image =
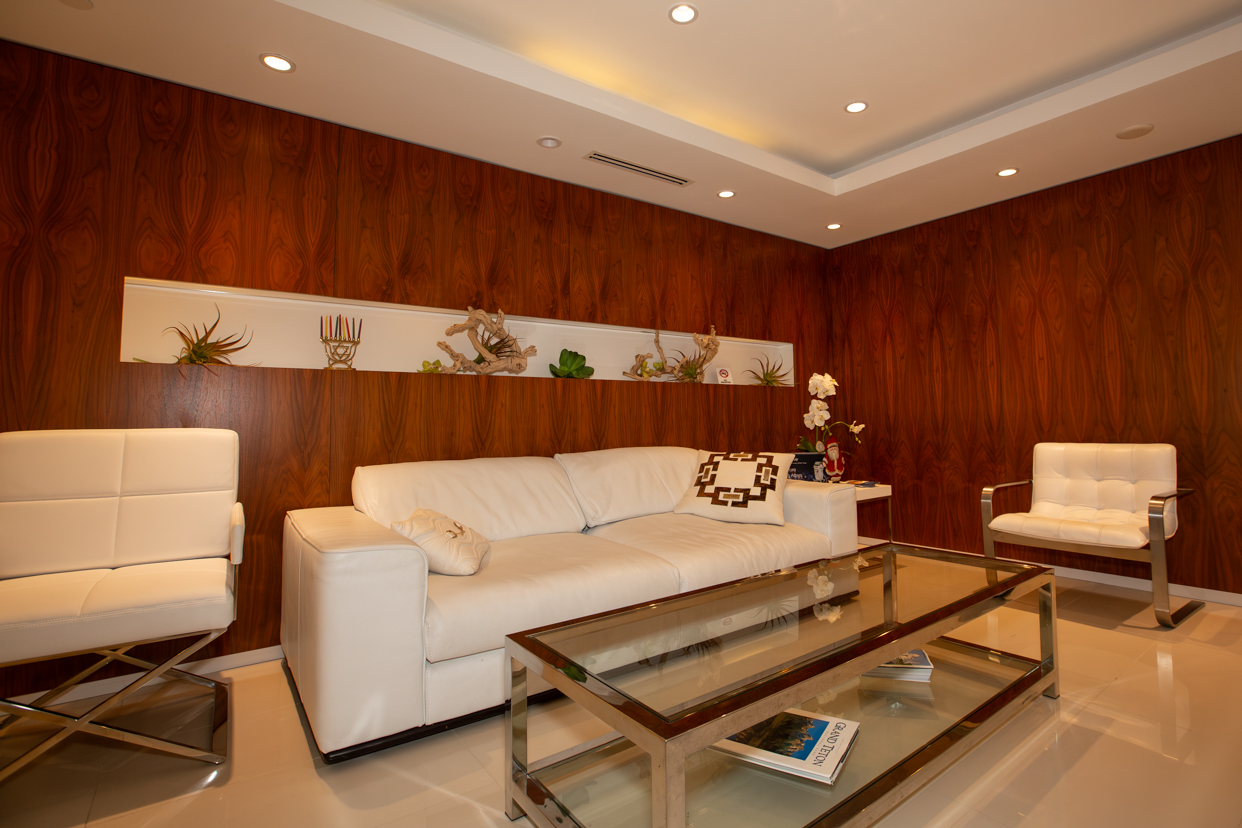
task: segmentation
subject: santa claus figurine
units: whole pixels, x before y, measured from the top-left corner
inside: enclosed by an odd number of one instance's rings
[[[840,449],[839,445],[835,439],[831,438],[825,441],[824,472],[829,481],[835,483],[840,482],[844,474],[845,468],[845,461]]]

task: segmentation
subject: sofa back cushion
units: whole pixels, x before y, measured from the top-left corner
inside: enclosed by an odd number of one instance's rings
[[[491,541],[548,533],[581,532],[586,524],[563,468],[547,456],[413,462],[356,467],[352,484],[354,506],[385,527],[408,518],[417,508],[435,511],[472,528]]]
[[[635,447],[555,455],[555,460],[565,469],[586,520],[586,525],[592,527],[631,518],[673,511],[694,477],[698,454],[695,449],[675,447]]]
[[[9,432],[0,435],[0,561],[0,579],[90,569],[106,569],[141,564],[229,555],[231,511],[237,499],[239,444],[236,432],[218,429],[174,429],[62,430]]]

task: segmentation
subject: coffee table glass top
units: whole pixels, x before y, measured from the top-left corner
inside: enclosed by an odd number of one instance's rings
[[[837,655],[842,661],[919,630],[1046,571],[1040,567],[893,544],[865,552],[857,558],[821,562],[578,622],[514,637],[544,661],[599,695],[623,702],[642,717],[673,724],[715,705],[749,693],[811,662],[831,667]],[[892,579],[886,588],[884,569],[890,569]]]

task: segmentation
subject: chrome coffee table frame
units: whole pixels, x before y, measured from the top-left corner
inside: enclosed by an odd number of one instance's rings
[[[704,704],[671,721],[629,698],[538,640],[537,635],[601,620],[638,608],[632,607],[505,637],[506,654],[511,664],[511,704],[506,719],[506,752],[511,758],[511,772],[506,780],[506,811],[512,820],[525,815],[540,828],[582,826],[535,775],[539,771],[625,739],[651,756],[652,828],[684,828],[686,820],[686,762],[689,755],[847,681],[907,651],[941,638],[937,645],[1021,670],[1019,677],[930,742],[808,825],[820,828],[869,825],[940,772],[1036,696],[1058,697],[1054,573],[1045,567],[992,560],[955,552],[893,543],[867,550],[868,556],[882,555],[885,630],[876,636],[807,661],[722,700]],[[527,674],[529,669],[615,730],[613,734],[535,763],[529,762],[527,732]],[[989,586],[911,621],[895,624],[899,599],[894,573],[903,554],[987,569]],[[1040,660],[1029,659],[945,637],[957,628],[1033,592],[1038,596]],[[675,601],[686,607],[713,601],[722,591],[749,582],[802,578],[808,566],[709,588],[642,606],[655,608]],[[992,584],[1002,572],[1013,576]]]

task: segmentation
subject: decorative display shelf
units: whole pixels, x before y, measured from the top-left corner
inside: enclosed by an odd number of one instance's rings
[[[219,311],[222,318],[212,338],[245,332],[251,344],[233,356],[233,364],[291,368],[325,368],[327,363],[319,329],[321,317],[338,315],[364,321],[360,341],[352,363],[355,370],[417,372],[425,361],[451,362],[435,343],[445,341],[461,353],[474,353],[466,333],[446,338],[445,329],[466,319],[466,311],[422,307],[312,295],[126,277],[120,360],[173,363],[182,343],[170,326],[210,326]],[[621,375],[633,366],[635,354],[654,352],[654,329],[648,329],[506,315],[506,325],[522,346],[536,345],[538,352],[522,376],[552,378],[547,365],[558,363],[561,350],[565,348],[584,354],[595,371],[593,379],[632,381]],[[720,352],[709,368],[706,383],[718,383],[717,368],[728,368],[736,384],[754,384],[745,371],[757,368],[760,357],[791,370],[794,364],[793,344],[719,336]],[[690,333],[660,331],[661,344],[670,359],[678,352],[692,354],[697,349]]]

